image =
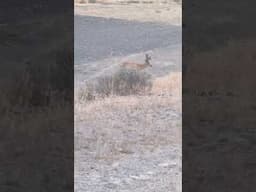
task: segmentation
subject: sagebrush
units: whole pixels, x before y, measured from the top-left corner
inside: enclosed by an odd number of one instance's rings
[[[80,91],[79,95],[79,99],[86,100],[92,100],[96,98],[94,97],[99,97],[101,98],[108,97],[112,95],[125,96],[129,95],[144,94],[148,93],[151,90],[152,86],[152,79],[151,75],[145,72],[138,71],[129,69],[121,69],[110,75],[108,75],[97,78],[94,83],[88,84],[81,90]]]

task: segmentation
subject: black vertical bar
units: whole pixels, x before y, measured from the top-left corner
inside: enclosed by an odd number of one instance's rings
[[[255,17],[255,1],[242,1],[238,0],[228,1],[183,0],[183,6],[183,110],[183,192],[232,191],[232,192],[241,191],[254,191],[256,174],[255,158],[256,144],[255,146],[256,137],[255,124],[256,126],[255,93],[255,53],[256,27],[252,24]]]
[[[74,125],[73,121],[74,117],[73,90],[74,85],[73,44],[74,35],[73,30],[73,1],[67,0],[26,0],[22,1],[14,0],[9,0],[0,2],[0,58],[1,62],[0,71],[0,144],[0,191],[6,192],[31,191],[52,191],[56,192],[73,191],[74,175],[73,171],[74,163],[73,157]]]

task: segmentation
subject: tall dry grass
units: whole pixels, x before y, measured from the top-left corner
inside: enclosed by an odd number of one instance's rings
[[[113,96],[117,96],[138,95],[145,94],[149,93],[152,87],[152,79],[151,75],[146,73],[147,72],[142,72],[134,70],[120,69],[113,74],[99,77],[93,82],[91,82],[87,83],[84,87],[79,90],[78,95],[78,100],[82,100],[89,101],[93,100],[97,98],[103,98]]]
[[[75,101],[75,149],[78,151],[86,147],[88,150],[92,151],[96,159],[98,158],[112,161],[113,159],[118,158],[123,154],[130,154],[136,151],[153,150],[157,147],[172,144],[181,144],[181,122],[179,116],[181,112],[181,72],[173,72],[166,76],[154,79],[151,79],[152,83],[152,87],[148,93],[141,94],[115,95],[111,94],[107,97],[101,98],[96,97],[93,101],[87,102],[83,100],[79,102]],[[86,128],[86,134],[82,131]]]
[[[172,72],[168,75],[163,77],[156,78],[153,83],[152,89],[152,93],[155,94],[172,94],[170,95],[181,97],[182,78],[182,73],[180,72]]]

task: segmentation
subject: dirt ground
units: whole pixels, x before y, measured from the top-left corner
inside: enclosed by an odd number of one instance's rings
[[[144,5],[136,4],[128,4],[124,5],[112,4],[107,5],[103,4],[80,4],[79,6],[75,6],[75,14],[83,16],[91,16],[109,18],[121,19],[131,21],[149,22],[160,23],[175,25],[181,26],[182,22],[181,12],[182,10],[180,5],[174,2],[168,4],[142,4]]]

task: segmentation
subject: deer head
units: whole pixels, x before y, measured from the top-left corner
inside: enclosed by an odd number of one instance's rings
[[[147,54],[145,54],[145,58],[146,56],[145,60],[145,64],[146,64],[151,67],[152,67],[152,66],[149,61],[151,60],[151,57]]]

